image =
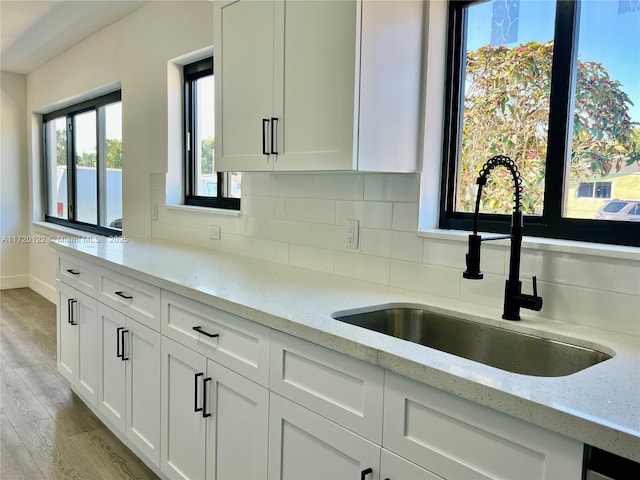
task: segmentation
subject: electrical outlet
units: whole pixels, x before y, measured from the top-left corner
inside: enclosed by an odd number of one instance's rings
[[[151,219],[154,220],[158,220],[158,202],[153,202],[151,210]]]
[[[221,231],[220,226],[211,226],[209,232],[209,239],[212,240],[220,240],[221,236]]]
[[[346,249],[351,250],[359,250],[359,220],[353,219],[347,219],[346,222],[346,229],[345,233],[346,237]]]

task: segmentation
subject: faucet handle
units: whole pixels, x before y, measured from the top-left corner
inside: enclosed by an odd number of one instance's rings
[[[533,290],[533,295],[534,297],[538,297],[537,290],[537,278],[534,274],[534,276],[532,276]]]

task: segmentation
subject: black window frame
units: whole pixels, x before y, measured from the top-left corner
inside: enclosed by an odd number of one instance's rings
[[[183,133],[185,166],[184,171],[184,204],[188,205],[233,210],[240,210],[241,199],[225,196],[228,175],[223,172],[216,171],[217,179],[217,197],[201,196],[195,194],[197,177],[196,172],[197,161],[195,157],[196,147],[196,135],[191,134],[197,129],[197,113],[195,109],[197,102],[197,91],[193,86],[198,79],[214,74],[213,57],[209,57],[183,66],[183,73],[184,93],[183,97],[184,125]]]
[[[100,116],[98,112],[98,108],[114,103],[122,102],[121,89],[113,92],[106,94],[42,115],[42,158],[44,169],[44,185],[45,197],[44,202],[45,222],[51,223],[103,236],[116,237],[122,237],[122,230],[100,225],[102,189],[103,182],[101,176],[102,169],[100,166],[103,161],[101,148],[96,148],[96,193],[97,197],[96,210],[97,225],[75,220],[76,204],[76,167],[74,159],[74,141],[73,118],[78,115],[92,110],[96,112],[96,137],[99,144],[100,132],[105,130],[100,125]],[[49,163],[47,159],[47,144],[49,140],[46,133],[46,123],[59,118],[65,118],[66,123],[67,183],[67,219],[57,217],[49,215],[49,200],[50,196],[49,187]]]
[[[542,216],[526,216],[524,222],[524,234],[530,236],[630,246],[640,246],[640,224],[634,222],[567,218],[562,216],[565,175],[565,153],[569,149],[572,136],[567,134],[573,115],[572,83],[577,54],[577,34],[579,27],[579,16],[580,2],[572,0],[558,0],[556,6],[550,104],[543,212]],[[444,135],[439,220],[439,229],[473,230],[473,213],[455,212],[455,200],[459,146],[462,129],[461,108],[463,104],[464,84],[466,12],[468,6],[485,0],[451,0],[449,4],[446,79]],[[501,214],[481,214],[480,229],[487,232],[509,233],[511,216]]]

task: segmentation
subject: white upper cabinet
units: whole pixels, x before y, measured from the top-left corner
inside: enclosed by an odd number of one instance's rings
[[[214,10],[214,53],[216,92],[216,168],[221,171],[361,171],[414,172],[417,164],[423,17],[424,2],[348,0],[330,1],[267,1],[241,0],[233,2],[217,1]]]

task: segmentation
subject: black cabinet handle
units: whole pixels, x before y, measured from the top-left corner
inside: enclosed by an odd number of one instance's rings
[[[78,301],[74,299],[68,299],[68,323],[72,325],[77,325],[77,323],[74,318],[74,312],[73,305]]]
[[[269,119],[263,118],[262,121],[262,151],[263,155],[269,156],[269,152],[267,148],[267,138],[266,129],[268,128],[270,121]]]
[[[207,383],[211,381],[213,379],[210,377],[203,379],[203,418],[211,417],[211,413],[207,413],[206,409],[207,407]]]
[[[365,480],[365,477],[369,474],[373,473],[373,472],[372,468],[368,468],[361,471],[360,480]]]
[[[201,333],[211,338],[219,337],[221,335],[217,334],[213,334],[208,332],[204,331],[201,326],[196,326],[192,327],[192,329],[197,332]]]
[[[122,298],[127,299],[129,299],[128,300],[133,298],[133,296],[127,295],[122,291],[116,291],[114,293]]]
[[[80,272],[76,270],[72,269],[67,269],[66,271],[71,274],[74,275],[80,275]]]
[[[124,327],[118,327],[116,332],[117,336],[117,358],[121,358],[125,355],[123,353],[124,348],[123,347],[121,352],[121,331],[124,330]]]
[[[277,134],[278,118],[276,117],[272,117],[271,120],[271,133],[270,131],[271,137],[270,136],[271,146],[271,154],[278,155],[278,152],[275,147],[277,146]]]
[[[203,376],[203,375],[202,371],[201,373],[196,373],[194,376],[194,412],[198,412],[203,410],[203,408],[199,408],[198,405],[198,381],[199,377]]]
[[[129,358],[128,356],[125,356],[125,339],[124,337],[125,333],[129,333],[129,330],[124,329],[121,333],[122,343],[122,358],[121,356],[122,361],[126,361],[130,359]]]

